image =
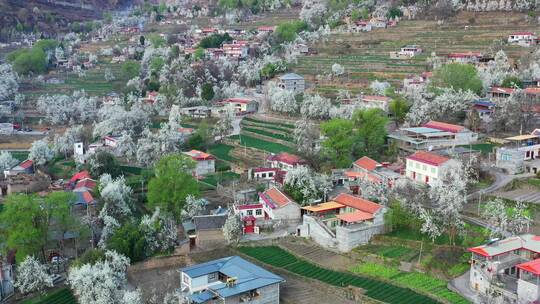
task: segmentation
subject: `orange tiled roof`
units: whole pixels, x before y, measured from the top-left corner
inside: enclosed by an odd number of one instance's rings
[[[365,199],[348,194],[342,193],[333,199],[333,201],[361,211],[366,212],[373,214],[382,208],[383,206]]]
[[[354,164],[357,165],[357,166],[367,170],[370,171],[374,170],[376,167],[380,165],[378,162],[366,156],[363,157],[355,161]]]
[[[439,166],[451,159],[437,154],[424,151],[418,151],[413,154],[407,157],[407,159],[409,159],[436,166]]]

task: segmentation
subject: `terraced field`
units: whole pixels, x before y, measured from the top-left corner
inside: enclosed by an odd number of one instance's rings
[[[327,41],[320,42],[312,46],[319,54],[300,58],[297,65],[292,68],[294,72],[304,75],[309,82],[316,84],[317,90],[329,94],[336,93],[338,89],[346,88],[356,92],[367,87],[370,82],[375,79],[386,79],[396,84],[409,74],[417,74],[429,69],[427,59],[432,53],[441,54],[453,52],[476,51],[487,53],[495,46],[495,50],[506,38],[509,33],[517,31],[535,30],[537,26],[525,22],[523,14],[503,13],[484,13],[474,15],[470,13],[463,13],[445,23],[439,24],[435,21],[418,20],[402,21],[396,27],[385,29],[379,29],[364,33],[336,33],[331,35]],[[417,44],[424,49],[423,55],[407,60],[389,59],[389,52],[395,51],[405,44]],[[327,74],[331,72],[331,67],[335,62],[344,66],[346,72],[343,79],[336,79],[328,82],[315,80],[315,75],[320,74]],[[516,46],[502,45],[503,48],[511,58],[518,59],[530,50],[526,48]],[[476,20],[472,25],[469,20],[472,19]]]
[[[251,257],[275,267],[283,268],[289,271],[302,276],[318,280],[334,286],[344,287],[350,285],[359,287],[366,290],[366,295],[371,298],[388,303],[398,303],[402,304],[413,303],[422,303],[427,304],[440,302],[409,289],[393,285],[385,282],[370,278],[343,272],[326,269],[301,259],[276,246],[266,246],[264,247],[240,247],[239,251]]]

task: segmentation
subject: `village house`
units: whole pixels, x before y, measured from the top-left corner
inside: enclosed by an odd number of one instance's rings
[[[384,184],[391,188],[394,185],[396,180],[401,176],[400,173],[395,170],[390,169],[390,165],[387,163],[382,164],[366,156],[364,156],[354,162],[352,166],[352,172],[364,173],[371,179]]]
[[[240,115],[244,115],[257,112],[258,108],[258,103],[255,99],[247,98],[243,98],[238,97],[234,98],[230,98],[224,99],[218,102],[218,105],[221,107],[228,105],[232,105],[234,109],[235,114]]]
[[[495,86],[490,88],[487,94],[489,98],[490,97],[496,100],[499,99],[506,98],[510,97],[512,93],[514,93],[515,89],[514,88],[510,88],[498,87]],[[540,95],[540,87],[528,87],[524,89],[525,95],[532,100],[536,101],[539,99]]]
[[[216,158],[212,155],[201,151],[196,150],[192,150],[187,152],[182,152],[183,154],[188,156],[192,158],[196,162],[196,166],[192,173],[193,175],[197,177],[216,172],[215,171],[215,162]]]
[[[505,138],[505,143],[503,146],[496,148],[496,161],[495,163],[496,167],[503,169],[510,174],[515,174],[525,172],[537,174],[540,168],[540,142],[540,132],[536,130],[530,134],[526,134]]]
[[[366,108],[378,108],[384,111],[384,112],[388,112],[388,107],[391,100],[391,98],[386,96],[370,95],[362,95],[360,99],[362,105]]]
[[[233,40],[233,42],[229,44],[230,43],[225,43],[222,45],[222,49],[225,56],[232,58],[236,58],[241,59],[246,58],[248,55],[249,46],[247,41]]]
[[[265,218],[276,221],[291,221],[297,224],[301,217],[300,210],[300,206],[294,201],[276,187],[272,187],[263,192],[259,193],[259,202],[263,207],[264,214]]]
[[[180,114],[184,116],[188,116],[194,118],[204,118],[211,117],[212,110],[210,107],[204,106],[192,106],[194,107],[190,107],[180,108]]]
[[[200,35],[204,36],[202,37],[207,37],[212,35],[215,34],[219,34],[219,30],[216,28],[204,28],[200,30]]]
[[[419,127],[404,127],[389,134],[388,137],[397,144],[399,149],[405,152],[414,152],[420,150],[430,150],[461,145],[468,145],[478,140],[478,134],[462,126],[436,121],[430,121]]]
[[[441,176],[445,167],[455,161],[447,157],[435,153],[423,151],[418,151],[406,157],[406,176],[413,181],[429,185],[433,185]]]
[[[493,102],[488,98],[483,98],[475,100],[474,99],[473,104],[471,110],[476,111],[478,114],[483,123],[488,123],[492,121],[492,115],[493,115],[496,104]]]
[[[455,53],[451,53],[447,55],[446,54],[447,62],[450,63],[471,64],[476,64],[480,63],[484,55],[480,52],[457,52]]]
[[[469,248],[468,251],[471,252],[469,284],[470,288],[475,292],[481,295],[495,295],[493,303],[499,304],[506,303],[516,303],[521,304],[536,303],[540,301],[540,237],[530,234],[514,236],[501,240],[494,239],[483,245],[477,247]]]
[[[275,31],[276,27],[277,26],[259,26],[257,29],[258,33],[273,33]]]
[[[305,81],[303,77],[297,74],[293,73],[287,73],[279,78],[279,81],[278,86],[286,90],[291,91],[298,94],[303,93],[305,89]]]
[[[300,166],[307,166],[307,161],[296,155],[285,152],[281,152],[281,153],[269,155],[266,159],[266,162],[270,168],[278,168],[287,171]]]
[[[419,90],[425,88],[429,83],[429,78],[431,78],[433,74],[432,72],[424,72],[420,75],[413,75],[408,77],[403,80],[403,90],[406,94],[406,92],[411,92]]]
[[[406,45],[408,46],[401,47],[400,51],[394,52],[390,52],[390,58],[393,59],[408,59],[413,57],[422,53],[422,48],[416,45]]]
[[[231,256],[208,262],[187,267],[180,269],[181,291],[188,294],[188,299],[189,303],[206,303],[210,304],[219,303],[255,303],[276,304],[280,304],[280,284],[286,281],[284,279],[238,256]]]
[[[538,38],[536,34],[532,32],[526,31],[522,32],[517,32],[511,33],[508,37],[508,43],[511,44],[528,47],[533,46],[538,44]]]
[[[104,136],[102,139],[103,145],[106,147],[115,148],[118,146],[119,136]]]
[[[234,207],[234,212],[239,215],[242,222],[243,228],[243,233],[246,234],[254,233],[259,234],[259,227],[256,222],[258,218],[259,220],[266,219],[267,217],[263,210],[263,205],[259,203],[250,203],[252,204],[236,205]]]
[[[9,170],[4,171],[4,174],[6,178],[11,175],[16,175],[21,173],[26,174],[34,174],[34,170],[33,161],[29,159],[23,161]]]
[[[387,26],[387,19],[385,18],[378,17],[374,17],[368,22],[370,23],[372,28],[386,28]]]
[[[355,32],[368,32],[372,30],[372,26],[369,21],[363,20],[359,20],[354,22],[352,27],[351,28],[352,31]]]
[[[374,235],[384,233],[385,229],[384,222],[384,214],[388,211],[386,207],[362,198],[348,194],[342,193],[330,201],[324,203],[302,207],[303,223],[298,228],[297,235],[304,237],[308,237],[320,245],[326,248],[343,252],[349,252],[355,247],[367,243]]]

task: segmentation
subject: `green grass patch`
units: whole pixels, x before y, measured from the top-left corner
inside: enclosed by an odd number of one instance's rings
[[[231,181],[235,179],[239,179],[240,175],[236,173],[232,172],[219,172],[205,176],[202,180],[202,182],[209,184],[215,187],[218,183],[220,184],[226,182]]]
[[[43,295],[33,298],[22,301],[21,304],[77,304],[77,300],[71,291],[67,288],[63,288],[54,291],[48,294]]]
[[[295,127],[294,125],[285,123],[274,122],[259,120],[254,118],[248,117],[246,117],[242,119],[244,120],[264,125],[276,126],[277,127],[282,127],[290,129],[294,129]]]
[[[241,130],[250,132],[269,137],[284,141],[292,142],[293,140],[290,136],[271,132],[253,128],[245,127],[244,126]]]
[[[12,156],[13,157],[18,160],[22,162],[23,161],[27,159],[28,159],[29,151],[8,151]]]
[[[356,286],[366,290],[365,296],[387,303],[411,304],[422,303],[426,304],[439,303],[438,301],[407,288],[400,287],[386,282],[368,277],[345,272],[341,272],[327,269],[298,258],[294,255],[276,246],[264,246],[262,247],[238,247],[239,251],[255,259],[275,267],[283,268],[301,276],[318,280],[327,284],[340,287],[351,286]]]
[[[237,160],[233,157],[229,155],[230,151],[234,149],[234,147],[230,145],[219,143],[221,144],[216,144],[210,147],[209,149],[209,153],[213,155],[222,160],[233,162]]]
[[[267,141],[246,135],[241,135],[241,140],[239,135],[235,135],[228,138],[235,140],[240,140],[240,145],[265,151],[272,153],[277,153],[286,152],[293,153],[294,149],[290,147],[277,143]]]

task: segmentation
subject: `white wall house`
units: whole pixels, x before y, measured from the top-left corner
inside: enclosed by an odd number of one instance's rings
[[[279,80],[278,86],[286,90],[291,91],[295,93],[303,93],[305,89],[305,81],[303,77],[297,74],[293,73],[289,73],[280,77]]]
[[[426,184],[431,185],[440,178],[441,172],[444,166],[446,166],[454,160],[434,153],[422,151],[418,151],[411,155],[406,158],[406,176],[412,180],[418,182]]]
[[[216,159],[213,155],[200,151],[196,150],[192,150],[187,152],[182,153],[192,158],[196,163],[196,167],[193,171],[193,176],[201,176],[215,172],[215,159]]]
[[[515,32],[509,35],[508,38],[508,43],[512,44],[516,44],[522,46],[527,46],[525,47],[536,45],[538,42],[538,38],[536,34],[532,32],[525,31],[523,32]]]
[[[263,206],[264,210],[270,219],[275,220],[300,220],[301,217],[300,206],[276,187],[271,187],[271,188],[259,194],[259,203]]]

